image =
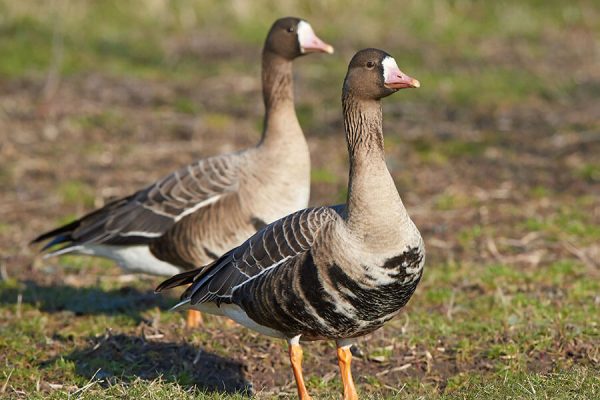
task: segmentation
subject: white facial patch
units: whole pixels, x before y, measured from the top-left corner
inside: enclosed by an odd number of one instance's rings
[[[394,58],[389,56],[387,56],[382,60],[384,82],[388,82],[389,78],[393,78],[392,74],[396,74],[399,70],[399,68]]]
[[[297,29],[298,40],[300,47],[301,53],[305,53],[305,48],[313,41],[316,36],[311,26],[308,22],[304,21],[299,21]]]

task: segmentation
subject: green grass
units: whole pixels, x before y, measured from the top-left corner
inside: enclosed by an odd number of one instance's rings
[[[0,233],[12,247],[0,260],[19,276],[0,282],[0,397],[19,398],[242,399],[242,395],[210,391],[204,381],[212,373],[273,378],[258,398],[293,398],[295,394],[283,345],[243,329],[226,327],[220,319],[208,317],[205,330],[184,331],[180,313],[168,312],[177,295],[155,297],[151,292],[158,279],[140,278],[120,282],[117,267],[105,260],[68,256],[32,267],[14,243],[22,239],[24,221],[35,218],[41,191],[51,190],[58,195],[63,209],[48,211],[47,224],[72,222],[79,209],[92,210],[99,192],[90,178],[71,178],[26,191],[36,164],[16,162],[36,157],[22,141],[41,152],[73,150],[35,135],[43,124],[56,123],[59,132],[72,133],[84,156],[77,165],[118,147],[115,159],[133,157],[129,167],[139,184],[147,170],[139,169],[153,154],[135,154],[136,141],[159,136],[138,121],[148,117],[170,144],[181,145],[161,129],[176,119],[193,126],[194,135],[209,139],[194,151],[209,152],[212,140],[220,134],[251,135],[239,128],[241,121],[259,132],[262,111],[257,83],[260,65],[256,60],[266,31],[275,17],[291,14],[307,17],[320,37],[337,47],[334,56],[308,56],[298,61],[296,72],[297,113],[318,163],[310,175],[317,189],[328,194],[318,202],[345,202],[347,178],[334,163],[346,162],[343,142],[331,154],[320,147],[332,131],[339,132],[339,90],[348,60],[359,47],[381,47],[395,56],[402,70],[421,80],[422,88],[386,99],[386,152],[406,204],[420,218],[429,253],[423,281],[403,314],[360,344],[366,356],[353,362],[359,392],[367,399],[600,399],[600,323],[597,318],[600,283],[595,265],[564,249],[593,252],[600,241],[596,189],[599,173],[597,161],[583,150],[564,156],[548,145],[555,134],[597,131],[597,120],[570,106],[573,101],[586,106],[598,97],[593,58],[583,50],[581,37],[597,46],[600,10],[594,1],[501,1],[497,2],[412,0],[395,3],[376,1],[283,2],[259,0],[251,5],[207,1],[152,1],[144,5],[112,0],[97,2],[41,2],[0,0],[0,81],[13,91],[2,106],[17,132],[0,149],[9,159],[0,169],[0,181],[19,194],[19,210],[27,219],[0,221]],[[53,63],[65,86],[76,93],[88,77],[108,77],[110,90],[130,92],[120,84],[167,88],[159,104],[138,104],[139,93],[120,104],[104,104],[97,93],[87,94],[84,112],[71,113],[73,98],[60,105],[67,118],[35,119],[18,95],[41,89]],[[305,345],[305,367],[309,389],[314,398],[338,399],[340,390],[333,343]],[[516,256],[542,251],[540,261],[521,261]],[[209,354],[198,364],[192,363],[199,349]],[[530,234],[538,237],[524,244],[511,244]],[[488,253],[493,238],[501,255]],[[507,115],[513,128],[498,128]],[[238,371],[233,359],[253,369]],[[408,131],[387,136],[399,126]]]
[[[330,171],[324,168],[313,168],[311,171],[311,182],[335,184],[339,179]]]
[[[549,238],[556,241],[560,239],[572,240],[585,244],[600,241],[600,227],[577,205],[564,205],[547,216],[528,217],[522,224],[524,228],[530,231],[538,231],[542,232]],[[587,202],[588,198],[583,198],[578,201],[582,207]]]
[[[0,75],[14,77],[43,74],[56,59],[56,42],[63,50],[58,69],[66,75],[93,70],[118,75],[126,75],[155,79],[189,80],[194,76],[214,76],[228,64],[215,57],[205,57],[186,50],[174,54],[170,44],[181,42],[192,36],[202,36],[212,31],[233,40],[241,48],[250,45],[258,51],[271,20],[278,16],[291,13],[306,16],[322,36],[333,42],[342,41],[341,52],[348,53],[362,46],[380,46],[397,55],[402,67],[419,78],[424,86],[414,96],[433,102],[449,102],[462,106],[478,106],[510,104],[530,98],[564,97],[575,87],[571,78],[556,80],[554,71],[540,71],[523,68],[511,58],[492,63],[486,59],[500,40],[507,42],[519,39],[518,58],[521,54],[545,57],[542,31],[549,36],[576,27],[598,32],[597,24],[592,24],[586,13],[596,11],[588,0],[569,5],[554,0],[542,6],[533,2],[504,1],[488,4],[467,1],[453,2],[407,1],[402,4],[402,21],[398,21],[396,14],[376,1],[359,15],[354,12],[354,6],[365,7],[360,1],[341,8],[336,0],[324,6],[302,1],[291,8],[264,0],[241,11],[230,5],[197,0],[193,2],[154,2],[154,6],[141,9],[133,4],[112,1],[90,2],[75,5],[62,1],[44,3],[24,2],[18,6],[8,1],[0,2],[4,16],[0,21],[0,52],[5,55],[0,62]],[[322,61],[328,68],[322,72],[336,81],[340,81],[346,62],[346,54]],[[368,29],[353,29],[362,15],[367,15],[366,21],[379,21]],[[177,107],[186,113],[194,110],[186,100],[180,100]],[[311,119],[312,107],[298,113],[301,119]],[[480,64],[489,64],[482,71]],[[472,75],[476,68],[477,78]]]
[[[591,183],[595,183],[600,182],[600,164],[587,164],[577,170],[576,176],[580,177]]]
[[[176,110],[182,113],[189,114],[197,114],[199,110],[199,108],[193,101],[193,100],[185,97],[181,97],[177,99],[176,100],[174,105]]]
[[[458,377],[449,384],[447,389],[448,395],[442,397],[443,399],[460,398],[485,399],[575,399],[592,399],[600,397],[600,377],[587,369],[575,367],[558,373],[549,374],[529,373],[514,373],[508,372],[497,377],[483,378],[476,374],[465,374]]]
[[[107,110],[91,115],[82,116],[76,121],[82,128],[87,130],[96,128],[106,130],[110,132],[114,132],[120,129],[126,121],[125,116],[117,110]]]
[[[582,338],[597,344],[600,340],[600,327],[597,320],[589,317],[595,313],[594,300],[600,290],[600,281],[580,279],[586,275],[585,267],[571,260],[561,260],[542,270],[516,270],[514,266],[498,264],[480,266],[471,264],[429,265],[425,278],[407,312],[408,324],[401,338],[383,347],[372,347],[367,342],[368,359],[381,365],[381,370],[395,366],[389,360],[398,358],[400,347],[427,349],[433,354],[431,364],[435,368],[451,359],[464,370],[450,377],[443,389],[424,381],[408,377],[402,380],[396,388],[409,398],[423,397],[446,399],[473,398],[556,398],[582,398],[600,390],[597,365],[577,362],[578,357],[597,350],[586,346]],[[134,333],[140,317],[147,318],[161,314],[162,324],[174,323],[179,317],[174,313],[161,313],[155,309],[142,310],[136,304],[136,293],[121,295],[118,289],[111,293],[112,285],[71,293],[69,288],[44,289],[33,287],[29,289],[15,282],[5,282],[1,288],[3,303],[22,292],[23,303],[18,311],[14,305],[0,307],[1,334],[0,347],[8,362],[2,369],[6,377],[10,372],[12,385],[34,394],[37,380],[71,385],[73,389],[53,392],[57,399],[84,388],[88,395],[106,398],[121,393],[131,398],[140,395],[160,399],[173,395],[189,398],[237,398],[213,393],[205,396],[191,389],[194,378],[187,366],[173,369],[164,377],[151,377],[150,382],[135,377],[135,370],[142,374],[155,357],[164,358],[164,347],[147,348],[142,354],[136,337],[118,339],[119,347],[112,359],[102,352],[95,356],[84,348],[77,350],[82,338],[102,336],[108,327],[113,327],[114,335]],[[380,383],[378,377],[361,373],[363,361],[358,361],[354,368],[361,390],[367,390],[368,398],[379,398],[384,393],[391,395],[390,389]],[[314,396],[329,398],[339,390],[339,379],[311,375],[307,381]],[[210,351],[226,358],[232,350],[213,341],[202,331],[187,338],[193,343],[209,343]],[[76,348],[69,356],[48,357],[45,349],[58,347],[65,350]],[[406,322],[400,317],[385,328],[393,332]],[[90,378],[97,370],[110,372],[109,377],[95,380]],[[304,362],[309,366],[315,355],[309,352]],[[78,298],[78,304],[69,306],[69,299]],[[57,311],[63,314],[57,327]],[[17,311],[22,318],[11,317]],[[123,357],[116,354],[132,354]]]
[[[88,208],[94,206],[94,193],[91,187],[87,183],[76,180],[69,180],[61,183],[57,190],[62,199],[65,204],[74,205],[74,206],[78,205],[83,206]]]

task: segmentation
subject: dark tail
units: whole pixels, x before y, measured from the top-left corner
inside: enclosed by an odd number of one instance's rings
[[[72,232],[79,227],[80,223],[80,219],[73,222],[60,227],[40,235],[31,241],[30,244],[31,245],[42,242],[48,239],[53,239],[43,247],[42,251],[43,251],[55,245],[72,241]]]
[[[161,292],[163,290],[167,290],[172,288],[189,284],[193,283],[196,277],[203,269],[203,268],[187,271],[183,272],[172,277],[164,281],[155,289],[155,293]]]

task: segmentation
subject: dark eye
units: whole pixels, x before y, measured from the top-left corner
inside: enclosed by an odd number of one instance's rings
[[[293,26],[291,26],[287,28],[287,32],[292,33],[296,30],[295,29]]]
[[[376,64],[372,61],[368,61],[366,64],[366,66],[368,69],[372,69],[375,65]]]

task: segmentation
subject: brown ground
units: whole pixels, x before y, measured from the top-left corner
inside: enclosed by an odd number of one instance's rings
[[[45,346],[46,364],[62,356],[76,361],[78,374],[91,378],[98,366],[85,364],[87,358],[128,361],[131,370],[115,368],[111,374],[122,377],[152,379],[174,371],[190,371],[190,381],[204,387],[219,387],[222,380],[228,390],[240,389],[251,379],[254,390],[276,393],[280,390],[294,393],[282,344],[211,318],[202,334],[188,335],[177,318],[161,322],[172,299],[161,300],[160,311],[150,290],[160,279],[136,278],[135,286],[120,278],[118,269],[94,262],[91,268],[58,268],[58,260],[32,262],[36,251],[28,248],[26,243],[37,234],[105,202],[112,197],[124,195],[197,158],[249,146],[257,141],[261,110],[257,77],[248,75],[241,88],[228,79],[203,80],[201,89],[188,84],[113,77],[96,73],[67,77],[49,103],[40,103],[43,78],[0,81],[0,179],[2,198],[0,206],[0,261],[4,275],[26,282],[27,302],[58,318],[50,323],[56,333]],[[590,226],[600,225],[600,179],[598,169],[600,149],[600,92],[598,74],[590,68],[567,103],[557,99],[530,99],[523,103],[481,108],[411,102],[409,93],[385,104],[388,161],[402,196],[428,246],[428,266],[435,268],[455,261],[479,265],[502,263],[524,271],[542,268],[557,259],[576,259],[587,267],[587,279],[600,279],[600,248],[597,241],[583,238],[575,242],[561,232],[562,226],[536,230],[523,226],[525,219],[543,220],[565,208],[581,210]],[[413,376],[444,389],[450,376],[471,371],[495,370],[492,362],[484,357],[462,359],[454,344],[440,338],[435,346],[414,345],[402,334],[410,321],[412,304],[400,318],[360,343],[367,356],[377,349],[389,350],[390,356],[358,359],[355,366],[361,376],[376,376],[378,383],[359,378],[360,384],[398,389],[398,383]],[[327,170],[327,177],[315,179],[311,201],[312,205],[343,201],[347,167],[338,104],[317,113],[308,134],[315,171]],[[554,355],[531,349],[527,361],[530,370],[551,371],[559,360],[598,365],[598,349],[593,343],[572,341],[557,346]],[[73,320],[91,314],[119,314],[133,315],[134,325],[108,327],[105,332],[92,337],[64,336]],[[318,343],[306,347],[306,374],[320,377],[325,383],[337,376],[332,344]],[[467,281],[456,289],[475,301],[489,288]],[[177,111],[172,105],[181,97],[189,98],[204,112],[188,113]],[[305,106],[318,107],[316,86],[299,91]],[[414,300],[418,302],[437,283],[425,280]],[[549,297],[562,295],[555,286],[534,288]],[[460,233],[481,225],[483,233],[462,239]],[[443,309],[432,307],[429,312],[452,314],[453,303]],[[51,302],[67,293],[73,297],[74,303]],[[99,281],[116,286],[113,290],[93,289]],[[515,291],[530,291],[525,281]],[[232,106],[230,94],[234,91],[239,101]],[[87,299],[79,309],[76,299]],[[194,364],[198,349],[204,350]]]

